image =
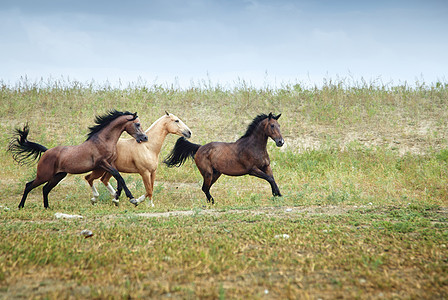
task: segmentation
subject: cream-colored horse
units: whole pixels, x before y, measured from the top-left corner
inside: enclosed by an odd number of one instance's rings
[[[117,158],[115,161],[115,165],[118,171],[124,173],[139,173],[143,180],[146,191],[147,193],[136,199],[136,206],[148,197],[151,205],[154,206],[152,198],[153,194],[154,182],[158,165],[158,158],[163,143],[166,137],[169,133],[174,134],[188,138],[191,137],[191,130],[177,117],[170,113],[166,112],[166,114],[153,123],[145,132],[148,137],[148,142],[138,143],[133,139],[120,139],[117,144]],[[115,191],[109,182],[112,174],[99,170],[91,173],[85,177],[92,189],[93,193],[92,204],[96,203],[100,195],[93,184],[94,180],[100,178],[103,183],[107,188],[112,196],[115,197]],[[118,199],[113,198],[113,202],[118,206]]]

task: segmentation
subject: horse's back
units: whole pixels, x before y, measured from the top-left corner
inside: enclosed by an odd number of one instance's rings
[[[215,142],[211,142],[200,147],[195,155],[195,159],[197,158],[201,159],[206,157],[210,159],[217,159],[220,157],[228,157],[235,153],[236,149],[235,147],[235,143]]]

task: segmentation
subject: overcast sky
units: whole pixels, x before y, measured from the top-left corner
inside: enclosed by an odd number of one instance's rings
[[[255,86],[276,85],[292,83],[319,84],[324,79],[344,78],[398,84],[406,81],[412,85],[417,80],[448,82],[448,1],[444,0],[377,0],[373,1],[265,0],[230,1],[182,0],[99,0],[0,0],[0,80],[7,84],[14,84],[25,75],[31,80],[69,78],[74,81],[103,83],[107,80],[112,84],[142,81],[151,84],[178,84],[183,88],[203,80],[229,87],[242,80]]]

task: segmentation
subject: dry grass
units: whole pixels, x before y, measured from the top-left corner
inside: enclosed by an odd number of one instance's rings
[[[408,298],[445,299],[448,295],[448,262],[447,258],[448,222],[448,110],[448,86],[442,83],[411,88],[407,86],[389,87],[363,83],[347,86],[344,82],[328,83],[321,88],[305,88],[298,84],[277,89],[254,89],[243,84],[230,90],[219,87],[203,86],[182,90],[159,86],[133,86],[121,89],[70,82],[49,82],[31,83],[24,81],[13,87],[0,85],[0,146],[5,150],[12,129],[28,121],[31,129],[30,138],[49,147],[82,142],[95,116],[112,108],[139,112],[143,126],[147,127],[167,110],[179,116],[193,131],[192,142],[232,141],[242,135],[251,119],[259,113],[283,113],[279,121],[288,147],[276,148],[272,142],[268,145],[275,176],[284,197],[272,199],[268,183],[252,177],[222,177],[211,190],[217,203],[213,208],[204,208],[205,197],[200,189],[201,176],[192,162],[175,169],[159,166],[154,199],[156,208],[139,205],[136,209],[123,198],[120,207],[113,206],[105,189],[100,187],[100,202],[95,206],[90,205],[90,191],[82,176],[70,176],[51,192],[49,210],[43,210],[40,188],[31,193],[23,210],[16,209],[25,183],[35,175],[35,168],[18,167],[7,152],[0,151],[0,299],[120,298],[230,299],[237,298],[263,299]],[[137,196],[145,189],[138,175],[125,175],[126,181]],[[55,219],[55,212],[83,215],[84,219],[74,220]],[[168,136],[161,156],[167,155],[177,137]],[[94,236],[86,239],[79,233],[84,229],[93,230]]]

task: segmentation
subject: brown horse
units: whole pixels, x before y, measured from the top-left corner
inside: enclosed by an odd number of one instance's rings
[[[117,144],[117,157],[115,164],[118,171],[124,173],[139,173],[143,180],[146,192],[144,195],[136,199],[136,205],[142,202],[147,197],[151,206],[154,206],[152,198],[153,194],[154,182],[158,165],[158,159],[164,140],[168,134],[174,134],[188,138],[191,136],[191,130],[177,117],[171,113],[165,112],[165,114],[153,123],[144,133],[149,137],[149,141],[145,143],[138,143],[132,139],[120,139]],[[112,175],[102,170],[96,170],[84,177],[92,188],[93,193],[92,204],[97,202],[99,194],[92,182],[99,177],[114,198],[116,193],[109,181]],[[111,200],[116,204],[118,200]]]
[[[44,183],[47,183],[43,188],[43,197],[44,207],[48,209],[48,194],[68,173],[73,174],[79,174],[99,169],[109,172],[117,179],[118,185],[117,199],[123,187],[132,204],[135,200],[126,185],[124,180],[114,166],[114,161],[116,157],[116,145],[119,138],[123,131],[127,132],[139,142],[147,141],[147,136],[142,132],[137,113],[123,112],[114,110],[103,116],[97,116],[95,121],[97,125],[90,127],[90,132],[86,141],[80,145],[74,146],[60,146],[49,149],[39,144],[28,141],[27,138],[29,131],[28,124],[22,130],[16,129],[16,135],[12,140],[9,146],[9,151],[11,151],[15,160],[21,164],[26,164],[36,159],[40,158],[37,166],[37,174],[35,179],[27,183],[20,203],[18,208],[23,208],[27,196],[30,191]]]
[[[210,188],[222,174],[233,176],[239,176],[248,174],[265,180],[269,182],[274,196],[281,196],[279,189],[274,179],[272,170],[270,166],[270,160],[266,149],[268,137],[272,138],[278,147],[283,146],[284,140],[281,134],[279,125],[277,121],[281,114],[275,116],[271,113],[268,115],[262,114],[257,116],[248,127],[246,133],[234,143],[213,142],[202,146],[197,144],[192,143],[183,138],[179,138],[170,154],[163,162],[170,167],[177,166],[181,166],[188,157],[194,158],[196,164],[204,179],[202,190],[205,194],[207,198],[207,202],[214,204],[214,200],[210,193]]]

